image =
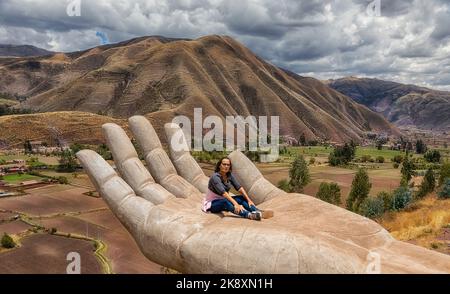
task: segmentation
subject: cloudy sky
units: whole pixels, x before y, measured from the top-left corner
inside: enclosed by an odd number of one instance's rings
[[[313,76],[321,79],[336,78],[352,75],[373,77],[428,86],[437,89],[450,90],[450,0],[444,0],[301,0],[103,0],[0,0],[0,43],[13,44],[29,44],[55,51],[74,51],[146,35],[162,35],[168,37],[196,38],[204,35],[215,34],[230,35],[273,64],[286,68],[305,76]]]

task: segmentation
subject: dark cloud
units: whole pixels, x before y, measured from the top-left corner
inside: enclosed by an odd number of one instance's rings
[[[66,14],[67,5],[75,0],[0,0],[0,43],[29,44],[56,51],[73,51],[101,45],[102,39],[97,36],[97,32],[104,34],[111,43],[145,35],[161,35],[169,37],[195,38],[210,34],[225,34],[230,35],[270,62],[303,75],[310,75],[324,79],[350,75],[369,76],[425,85],[450,90],[450,65],[448,61],[450,52],[450,3],[445,0],[303,0],[132,0],[126,1],[109,0],[95,1],[81,0],[81,16],[71,17]],[[367,7],[371,4],[380,3],[380,16],[374,15]]]

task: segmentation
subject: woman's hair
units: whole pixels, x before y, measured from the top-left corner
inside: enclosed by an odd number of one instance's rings
[[[216,165],[215,172],[219,172],[220,170],[220,166],[223,160],[226,159],[230,161],[230,165],[229,172],[226,174],[230,174],[232,172],[232,168],[231,159],[228,157],[222,157],[217,163]]]

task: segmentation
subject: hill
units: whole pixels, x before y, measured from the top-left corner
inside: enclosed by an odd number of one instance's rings
[[[427,88],[376,79],[350,77],[340,79],[327,81],[329,85],[336,90],[352,98],[357,102],[365,105],[382,115],[397,126],[404,128],[414,128],[440,130],[450,130],[450,92],[433,90]]]
[[[0,59],[0,92],[25,98],[20,107],[40,112],[73,111],[96,113],[117,118],[126,118],[135,114],[147,115],[155,121],[157,130],[177,115],[185,115],[192,118],[194,108],[201,107],[204,115],[217,115],[223,118],[230,115],[280,116],[281,135],[290,135],[297,138],[304,133],[308,139],[326,139],[337,141],[360,140],[368,130],[398,135],[398,130],[390,125],[384,118],[316,79],[300,76],[270,64],[230,37],[222,36],[207,36],[195,40],[171,39],[160,37],[143,37],[116,44],[101,46],[83,51],[65,54],[61,53],[43,57]]]
[[[53,54],[55,52],[53,52],[33,46],[29,45],[18,45],[0,44],[0,57],[23,57],[40,56]]]

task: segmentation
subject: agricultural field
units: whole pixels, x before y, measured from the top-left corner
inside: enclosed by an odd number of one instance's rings
[[[93,255],[95,241],[106,245],[102,253],[112,273],[160,273],[165,269],[144,257],[129,234],[110,211],[102,199],[85,195],[91,189],[68,185],[52,185],[28,190],[26,196],[4,198],[0,202],[0,232],[10,234],[19,243],[19,247],[8,251],[0,251],[0,273],[61,273],[65,273],[67,263],[65,256],[72,251],[80,252],[82,259],[82,273],[100,273],[105,272],[104,265]],[[42,264],[47,264],[51,254],[55,259],[63,256],[62,260],[49,262],[55,267],[48,272],[49,269],[41,268]],[[29,265],[24,261],[12,266],[15,259],[20,260],[25,253],[30,261],[38,265]],[[34,242],[40,242],[38,249],[28,251]],[[56,231],[55,236],[47,234],[42,228]],[[22,215],[20,220],[12,220],[14,215]],[[55,252],[50,252],[55,242]]]
[[[94,244],[91,242],[47,234],[33,234],[22,239],[20,247],[0,254],[0,273],[8,274],[9,273],[18,273],[29,274],[33,273],[44,274],[64,274],[68,265],[67,256],[68,252],[76,252],[80,254],[81,258],[81,273],[87,274],[102,273],[101,267],[94,256]]]
[[[67,185],[51,185],[33,189],[27,190],[27,195],[16,197],[1,199],[0,204],[0,209],[11,211],[16,211],[24,213],[31,216],[47,215],[69,213],[77,213],[99,209],[105,207],[105,204],[102,199],[87,196],[82,194],[87,191],[86,189]]]
[[[25,181],[36,180],[41,180],[41,178],[39,177],[27,174],[11,174],[9,175],[3,176],[3,181],[10,184],[17,184]]]

